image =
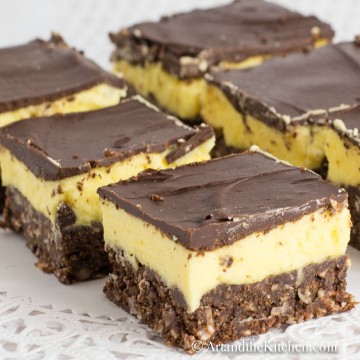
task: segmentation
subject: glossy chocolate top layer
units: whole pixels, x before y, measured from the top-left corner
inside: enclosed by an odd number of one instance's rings
[[[342,43],[324,47],[305,54],[296,54],[290,55],[284,59],[275,59],[268,61],[262,65],[251,69],[223,71],[208,76],[209,82],[221,87],[233,104],[243,113],[248,113],[260,120],[279,127],[289,124],[290,120],[303,120],[315,118],[326,118],[328,113],[344,105],[353,106],[360,103],[360,47],[354,43]]]
[[[78,92],[102,83],[107,83],[117,87],[124,87],[123,81],[103,70],[93,62],[87,59],[79,52],[69,47],[59,36],[54,35],[49,42],[36,40],[24,45],[0,49],[0,113],[10,111],[27,106],[55,100],[66,96],[70,96]]]
[[[102,198],[107,199],[126,211],[157,227],[175,241],[192,250],[206,250],[228,245],[254,232],[267,231],[280,225],[300,218],[322,207],[331,207],[334,202],[344,202],[348,195],[312,172],[284,164],[257,152],[246,152],[198,164],[179,167],[172,170],[154,171],[147,171],[128,181],[100,188],[98,192]]]
[[[115,106],[95,111],[24,120],[0,129],[0,144],[9,150],[18,160],[22,162],[38,177],[48,180],[57,180],[87,172],[92,168],[109,166],[141,152],[148,153],[165,151],[172,143],[175,149],[165,158],[171,163],[214,135],[210,127],[200,127],[198,131],[186,126],[175,119],[150,107],[135,99],[129,99]]]
[[[174,60],[183,57],[198,57],[210,66],[223,61],[239,62],[253,55],[281,54],[306,49],[313,46],[315,41],[320,38],[331,40],[334,33],[330,26],[320,21],[315,16],[304,16],[286,9],[280,6],[260,0],[238,0],[227,5],[204,10],[197,10],[187,13],[162,18],[160,22],[146,22],[135,25],[116,34],[111,34],[112,41],[120,48],[125,48],[131,51],[123,52],[115,52],[115,57],[126,57],[135,62],[140,62],[145,59],[150,60],[159,59],[163,61],[166,69],[183,77],[190,77],[197,74],[193,66],[186,69],[186,64],[180,64]],[[148,51],[145,51],[144,45],[148,46]]]

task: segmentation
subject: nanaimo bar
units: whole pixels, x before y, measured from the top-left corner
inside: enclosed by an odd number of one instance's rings
[[[358,140],[360,94],[360,46],[355,42],[348,42],[324,47],[305,54],[293,54],[284,59],[273,59],[253,69],[224,71],[206,75],[207,85],[202,97],[202,118],[222,134],[225,145],[233,149],[244,150],[255,144],[279,158],[286,160],[297,166],[303,166],[317,171],[330,181],[349,190],[349,199],[353,222],[352,244],[360,249],[360,205],[355,206],[359,198],[354,192],[354,187],[360,186],[359,159],[358,154],[360,150]]]
[[[0,71],[1,75],[0,90],[0,123],[1,127],[20,120],[33,117],[48,116],[57,113],[65,113],[87,111],[114,105],[118,103],[120,99],[126,96],[126,87],[124,81],[105,71],[93,62],[86,58],[79,52],[69,47],[59,35],[53,35],[50,41],[36,40],[24,45],[0,49]]]
[[[296,323],[353,308],[355,299],[346,292],[346,274],[350,261],[345,254],[350,235],[351,224],[346,192],[327,182],[313,172],[288,165],[257,151],[252,151],[167,170],[146,171],[131,179],[100,188],[98,192],[101,197],[105,243],[113,269],[104,289],[108,298],[163,336],[167,344],[178,346],[191,353],[194,340],[205,344],[226,342],[268,331],[270,327]]]
[[[259,0],[236,0],[230,4],[205,10],[197,10],[187,13],[162,18],[159,22],[147,22],[138,24],[110,35],[112,42],[117,46],[112,56],[115,72],[122,73],[126,81],[133,85],[140,94],[154,101],[169,112],[188,120],[198,118],[200,110],[200,94],[204,85],[202,77],[209,69],[228,68],[241,68],[255,66],[274,56],[284,56],[293,52],[299,52],[330,43],[334,33],[330,26],[313,16],[304,16],[274,4]]]
[[[96,109],[114,105],[118,103],[120,99],[126,96],[126,86],[122,80],[103,70],[93,62],[87,59],[79,52],[69,47],[59,35],[53,35],[50,41],[36,40],[24,45],[0,49],[0,127],[27,118],[51,115],[57,113],[64,113],[77,112]],[[1,183],[0,177],[0,214],[3,208],[5,190]]]
[[[46,272],[53,272],[62,283],[69,283],[99,277],[109,273],[109,263],[104,248],[100,203],[96,192],[98,187],[129,178],[148,168],[164,168],[209,159],[209,153],[215,142],[213,130],[205,125],[195,129],[185,126],[178,120],[167,115],[148,105],[140,97],[125,100],[118,105],[94,111],[38,118],[15,123],[0,129],[0,161],[3,183],[6,188],[5,206],[3,215],[5,226],[23,235],[29,247],[39,259],[37,265]]]

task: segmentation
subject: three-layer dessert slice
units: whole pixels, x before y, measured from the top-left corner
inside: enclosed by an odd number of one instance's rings
[[[146,171],[134,178],[101,188],[97,191],[102,199],[104,238],[113,270],[104,290],[109,299],[164,336],[166,343],[179,346],[191,352],[193,341],[220,343],[267,331],[270,327],[293,323],[351,309],[354,305],[354,298],[346,292],[346,274],[350,261],[345,254],[350,235],[351,224],[346,192],[323,180],[313,172],[288,165],[257,152],[248,152],[206,162],[160,171]]]
[[[103,232],[99,199],[96,192],[98,187],[131,177],[148,168],[164,168],[209,159],[209,153],[214,144],[214,134],[210,127],[201,127],[196,130],[183,125],[180,121],[165,114],[137,99],[129,99],[116,106],[94,111],[24,120],[0,129],[0,161],[3,183],[6,188],[4,216],[5,226],[23,234],[28,245],[39,259],[38,264],[43,270],[54,273],[62,283],[67,283],[102,276],[109,272],[109,263],[104,250]]]

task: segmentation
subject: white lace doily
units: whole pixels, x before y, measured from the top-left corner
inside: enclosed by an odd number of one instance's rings
[[[55,309],[49,304],[43,305],[23,296],[13,297],[4,292],[0,294],[0,359],[64,359],[85,360],[97,359],[129,359],[141,357],[159,359],[168,358],[175,359],[189,359],[189,356],[178,350],[167,347],[161,344],[158,336],[139,323],[132,317],[121,311],[118,317],[114,319],[107,316],[93,316],[75,313],[69,307],[62,310]],[[358,308],[348,313],[331,316],[288,327],[284,333],[275,330],[269,333],[245,341],[253,341],[254,346],[265,342],[270,350],[274,345],[284,344],[315,346],[320,345],[325,346],[336,345],[337,353],[305,353],[301,354],[285,352],[256,354],[256,359],[313,359],[315,354],[316,359],[358,359],[360,351],[360,309]],[[237,358],[246,359],[254,359],[254,354],[234,352],[230,353],[215,353],[210,350],[200,350],[195,359],[210,359],[214,358],[229,359]]]
[[[51,275],[44,274],[34,266],[35,258],[25,246],[23,239],[9,232],[0,232],[0,359],[48,359],[64,360],[133,359],[137,358],[156,359],[189,359],[189,355],[163,345],[160,338],[150,330],[106,299],[101,290],[105,279],[67,286],[61,284]],[[267,344],[272,346],[276,344],[325,345],[336,344],[338,354],[315,354],[317,359],[359,359],[360,349],[360,307],[350,312],[323,318],[288,327],[284,333],[276,329],[267,334],[246,340],[256,340],[255,344]],[[251,359],[314,359],[314,353],[266,353],[252,354],[235,352],[229,353],[216,353],[204,350],[195,355],[195,359],[210,359],[214,358],[229,359],[238,358],[242,360]],[[353,249],[348,250],[353,262],[348,279],[350,292],[360,299],[360,252]]]

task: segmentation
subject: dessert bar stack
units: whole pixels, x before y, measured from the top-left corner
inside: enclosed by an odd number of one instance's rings
[[[111,39],[116,47],[112,56],[115,71],[122,73],[124,77],[140,94],[153,100],[160,106],[168,111],[185,119],[192,120],[200,116],[200,94],[204,85],[202,79],[204,74],[210,70],[229,68],[241,68],[255,66],[270,58],[308,50],[331,42],[334,33],[330,26],[313,16],[304,16],[274,4],[261,0],[236,0],[229,4],[211,9],[193,11],[188,13],[165,17],[158,22],[147,22],[138,24],[111,34]]]
[[[273,59],[254,69],[223,71],[206,75],[207,85],[202,97],[202,116],[206,122],[222,133],[226,146],[244,150],[255,144],[278,157],[299,166],[303,166],[317,171],[330,181],[349,190],[349,199],[354,227],[352,231],[352,244],[360,249],[360,215],[359,198],[360,172],[359,168],[360,154],[358,129],[360,125],[359,109],[360,103],[360,45],[354,41],[327,46],[305,54],[293,54],[284,59]]]
[[[78,112],[106,107],[117,104],[120,100],[126,96],[127,88],[124,81],[105,71],[91,61],[87,59],[79,52],[69,47],[59,35],[54,34],[49,41],[36,40],[24,45],[0,49],[0,128],[17,121],[33,117],[46,116],[61,113]],[[4,188],[1,184],[0,177],[0,213],[4,205]]]
[[[209,159],[209,153],[214,144],[214,134],[210,127],[201,127],[197,130],[185,126],[178,121],[134,98],[122,101],[119,105],[94,111],[33,119],[15,123],[0,130],[0,163],[2,167],[2,180],[5,187],[5,206],[3,215],[5,226],[24,235],[29,247],[39,259],[38,266],[46,272],[53,272],[60,281],[66,284],[107,275],[110,269],[104,248],[102,223],[99,200],[96,191],[101,186],[131,177],[148,168],[173,167],[182,164]]]
[[[52,115],[56,113],[63,113],[87,111],[117,104],[120,100],[126,96],[126,85],[121,79],[105,71],[93,62],[84,57],[81,53],[69,47],[59,35],[54,34],[49,41],[36,40],[24,45],[0,49],[0,69],[1,73],[0,92],[0,126],[4,126],[13,122],[27,118]]]
[[[255,151],[170,170],[145,172],[132,179],[100,188],[105,242],[113,270],[104,290],[111,300],[162,335],[166,342],[191,352],[193,341],[220,343],[267,331],[270,327],[293,323],[353,308],[355,300],[346,291],[346,271],[350,263],[344,254],[351,235],[353,245],[358,245],[359,230],[358,132],[359,48],[356,42],[331,45],[332,28],[314,17],[306,17],[265,1],[239,0],[225,6],[166,17],[157,22],[140,23],[110,35],[116,47],[112,56],[115,73],[119,71],[136,90],[163,108],[187,121],[200,118],[213,127],[219,137],[217,152],[243,151],[254,144],[278,157],[272,158]],[[347,193],[337,185],[350,191],[350,208],[355,226],[351,227]],[[333,183],[328,183],[304,167],[316,170]],[[301,169],[277,159],[285,159]]]

